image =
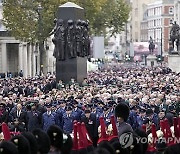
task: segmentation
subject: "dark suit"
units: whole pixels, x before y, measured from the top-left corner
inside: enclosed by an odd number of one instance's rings
[[[98,131],[97,130],[96,115],[92,113],[91,114],[89,118],[84,115],[81,119],[81,122],[84,122],[89,135],[93,142],[93,144],[96,144],[97,137],[98,133],[97,134]]]
[[[10,118],[11,124],[10,129],[13,130],[14,130],[16,127],[17,131],[23,132],[21,131],[25,131],[26,121],[26,112],[22,110],[18,111],[16,110],[18,109],[15,110],[11,113]],[[17,121],[18,121],[18,123],[14,123]]]
[[[41,128],[42,122],[42,114],[38,111],[28,111],[27,114],[27,123],[28,131],[33,131],[33,129],[37,128]]]
[[[5,110],[4,110],[0,112],[0,122],[2,125],[3,122],[8,123],[8,112]]]

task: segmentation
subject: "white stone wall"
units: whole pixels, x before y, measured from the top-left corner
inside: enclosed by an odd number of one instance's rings
[[[180,25],[180,0],[175,0],[174,3],[174,19],[177,23],[178,24]]]
[[[174,71],[178,73],[180,72],[180,55],[169,55],[168,58],[168,67],[172,69]]]
[[[0,72],[2,72],[3,71],[2,66],[2,54],[1,43],[0,46]]]

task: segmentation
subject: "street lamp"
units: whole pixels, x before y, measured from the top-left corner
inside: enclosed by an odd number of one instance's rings
[[[42,75],[43,69],[43,60],[42,56],[44,49],[44,45],[42,35],[42,11],[43,9],[40,3],[37,8],[38,18],[38,41],[39,45],[40,59],[40,75]]]
[[[38,70],[38,63],[37,65],[38,58],[37,60],[38,56],[38,50],[36,50],[34,51],[35,57],[35,75],[37,75],[37,70],[38,72],[37,68]]]

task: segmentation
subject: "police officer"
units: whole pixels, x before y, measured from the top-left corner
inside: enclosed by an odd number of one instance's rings
[[[47,131],[50,126],[54,124],[55,124],[55,114],[52,112],[51,107],[52,107],[51,104],[47,104],[46,106],[47,112],[45,112],[42,116],[42,120],[43,130],[46,131]]]
[[[59,109],[56,111],[55,120],[56,125],[58,125],[62,130],[63,128],[63,120],[62,120],[64,113],[65,115],[66,109],[65,111],[66,104],[65,106],[66,101],[64,100],[60,100],[58,101],[59,105]]]
[[[72,111],[72,107],[71,106],[67,106],[66,108],[66,112],[64,113],[62,118],[63,124],[63,129],[65,132],[70,134],[71,132],[72,134],[73,126],[73,121],[75,120],[75,116]]]

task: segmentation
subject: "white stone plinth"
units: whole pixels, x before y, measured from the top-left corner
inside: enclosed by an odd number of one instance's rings
[[[154,55],[148,55],[147,58],[147,66],[151,66],[152,67],[157,66],[157,57]]]
[[[172,71],[179,73],[180,71],[180,55],[176,54],[178,55],[168,55],[168,66],[171,70],[172,68]]]

